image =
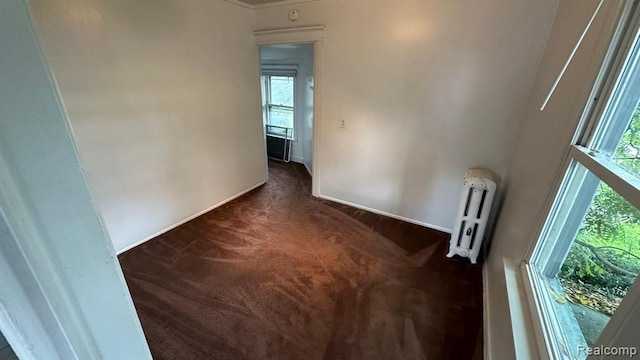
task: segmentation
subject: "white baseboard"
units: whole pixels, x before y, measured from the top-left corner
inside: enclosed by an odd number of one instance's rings
[[[116,254],[119,255],[131,249],[167,232],[191,220],[225,204],[255,189],[265,184],[267,181],[263,181],[246,189],[228,198],[217,203],[210,207],[203,210],[180,221],[158,232],[143,239],[128,246],[123,249],[116,251]]]
[[[306,167],[305,168],[311,177],[313,177],[312,171],[310,169],[306,163],[304,163],[302,164]]]
[[[418,225],[451,234],[452,230],[450,229],[423,222],[398,215],[379,210],[356,204],[346,201],[319,194],[318,197],[319,198],[342,204],[364,210],[377,214],[385,216],[406,222]]]
[[[298,163],[304,163],[303,158],[301,157],[295,156],[291,156],[290,161]]]
[[[487,264],[485,260],[482,266],[483,295],[483,360],[491,360],[492,356],[491,341],[491,334],[489,325],[490,315],[489,297],[488,274]]]

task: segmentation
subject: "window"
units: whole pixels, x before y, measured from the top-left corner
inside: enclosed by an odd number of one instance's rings
[[[621,24],[626,30],[608,67],[597,106],[592,107],[585,123],[578,131],[577,141],[571,147],[567,161],[565,176],[541,233],[540,238],[525,266],[536,307],[545,346],[552,359],[585,359],[588,353],[587,348],[597,345],[604,330],[612,317],[624,315],[616,313],[629,288],[635,283],[640,272],[640,44],[638,33],[637,11],[632,11]]]
[[[264,83],[265,123],[270,134],[280,135],[293,134],[295,130],[294,127],[294,91],[295,75],[268,75],[263,75]]]

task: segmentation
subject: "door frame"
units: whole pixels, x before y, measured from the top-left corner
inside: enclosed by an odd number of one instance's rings
[[[317,198],[320,194],[320,183],[321,169],[319,149],[320,138],[321,108],[322,71],[322,58],[324,35],[324,26],[310,26],[308,27],[300,27],[258,30],[254,32],[255,39],[258,46],[263,45],[298,44],[312,43],[314,51],[313,60],[314,91],[313,98],[312,143],[313,154],[312,155],[312,185],[311,194]]]
[[[24,0],[4,1],[0,15],[0,31],[10,30],[11,36],[2,37],[7,56],[2,56],[3,69],[8,75],[7,82],[16,85],[13,92],[0,92],[0,243],[0,329],[16,356],[23,360],[37,359],[66,360],[116,358],[153,359],[112,244],[94,201],[77,149],[71,126],[55,79],[40,46],[39,33],[28,3]]]

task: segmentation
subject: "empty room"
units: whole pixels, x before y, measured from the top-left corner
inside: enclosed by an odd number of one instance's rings
[[[637,357],[640,340],[640,128],[640,7],[636,0],[449,1],[437,0],[0,0],[0,353],[0,360],[287,359],[604,359]]]

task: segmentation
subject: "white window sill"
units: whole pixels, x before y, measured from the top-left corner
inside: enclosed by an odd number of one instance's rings
[[[513,337],[516,359],[520,360],[533,359],[544,359],[548,357],[544,354],[541,354],[538,347],[538,343],[532,321],[530,307],[523,282],[523,278],[521,271],[520,264],[513,259],[503,258],[505,281],[506,285]]]

